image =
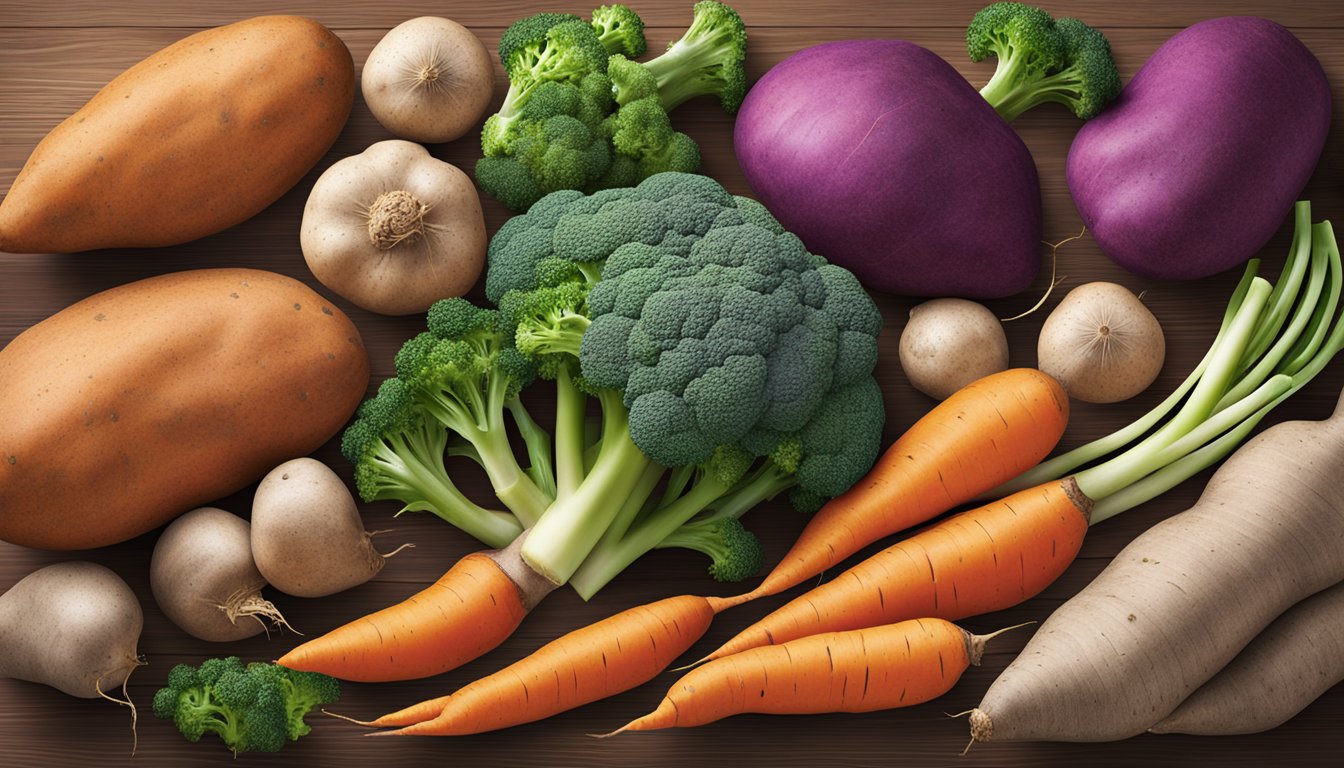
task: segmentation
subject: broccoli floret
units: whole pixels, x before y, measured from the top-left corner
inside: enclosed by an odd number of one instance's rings
[[[690,99],[700,96],[717,96],[724,109],[731,114],[737,111],[746,93],[746,82],[744,65],[747,37],[745,26],[737,12],[725,4],[711,0],[703,0],[694,6],[692,23],[682,37],[670,44],[665,53],[645,63],[623,62],[617,72],[610,72],[617,103],[622,104],[656,94],[665,110],[670,110]]]
[[[497,496],[526,527],[536,521],[551,503],[552,495],[520,467],[509,443],[506,414],[522,408],[517,396],[535,375],[535,367],[512,346],[513,330],[498,311],[482,309],[459,297],[437,301],[428,312],[428,333],[411,339],[396,356],[397,375],[417,407],[434,418],[441,426],[471,443],[492,483]]]
[[[339,683],[332,678],[316,673],[294,672],[273,664],[254,663],[244,666],[237,656],[205,661],[198,670],[187,665],[178,665],[169,672],[168,686],[157,691],[153,701],[153,712],[160,718],[171,719],[189,741],[197,741],[206,733],[216,733],[233,752],[278,752],[288,740],[295,740],[311,731],[303,716],[318,706],[336,701],[339,697]]]
[[[715,580],[721,582],[737,582],[749,578],[758,572],[763,562],[763,555],[759,540],[736,519],[729,517],[693,521],[682,526],[660,543],[656,548],[682,548],[695,550],[711,557],[708,573]]]
[[[975,62],[992,55],[997,59],[995,74],[981,90],[982,96],[1008,121],[1041,103],[1051,101],[1067,105],[1081,120],[1093,117],[1120,92],[1120,80],[1105,36],[1075,18],[1054,20],[1042,9],[1015,2],[997,2],[986,7],[976,14],[967,30],[968,55]]]
[[[609,137],[615,152],[633,161],[636,178],[641,179],[663,172],[693,173],[700,165],[700,153],[698,145],[685,134],[674,130],[665,109],[654,95],[625,103],[603,124],[603,133]]]
[[[603,45],[610,54],[621,54],[628,57],[635,58],[643,55],[647,49],[647,44],[644,34],[644,22],[634,11],[624,5],[616,4],[600,6],[592,11],[591,23]]]
[[[418,406],[402,380],[394,378],[382,382],[375,397],[361,404],[355,420],[344,432],[341,445],[342,454],[355,468],[356,487],[363,501],[396,500],[405,503],[401,511],[429,511],[492,547],[504,547],[522,531],[522,525],[512,515],[482,508],[466,497],[451,480],[444,465],[444,455],[448,445],[448,435],[437,421]],[[422,334],[409,341],[403,349],[431,343],[435,340],[430,334]]]
[[[568,14],[538,14],[516,22],[502,36],[499,51],[511,84],[499,112],[487,118],[481,133],[482,156],[474,170],[481,188],[514,211],[526,211],[542,197],[557,190],[576,190],[591,194],[605,189],[626,188],[660,172],[692,172],[699,167],[700,149],[688,135],[674,130],[666,113],[688,99],[703,95],[717,96],[727,111],[735,113],[745,93],[745,26],[733,8],[708,0],[695,4],[692,25],[664,54],[644,64],[632,60],[646,49],[641,18],[624,5],[601,6],[594,11],[591,25]]]

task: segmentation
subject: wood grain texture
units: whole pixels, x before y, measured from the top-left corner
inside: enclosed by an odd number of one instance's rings
[[[1028,633],[1010,633],[942,700],[910,709],[865,715],[778,718],[743,716],[691,731],[634,734],[601,742],[588,739],[652,708],[676,676],[667,673],[642,688],[540,723],[470,738],[368,741],[347,724],[316,716],[313,734],[276,756],[246,756],[250,765],[674,765],[874,766],[891,764],[981,766],[1172,764],[1325,764],[1336,756],[1344,690],[1334,689],[1288,725],[1264,735],[1221,739],[1150,735],[1111,745],[990,744],[957,757],[967,739],[966,724],[942,714],[970,709],[1025,641]],[[507,23],[534,10],[588,10],[552,1],[432,3],[407,0],[373,3],[344,0],[202,0],[191,3],[80,0],[40,3],[0,0],[0,190],[6,190],[38,139],[123,69],[191,31],[261,13],[304,13],[337,29],[359,65],[387,28],[415,15],[448,15],[468,25],[492,48]],[[149,596],[148,563],[155,532],[123,544],[80,555],[117,570],[141,597],[147,618],[141,648],[152,663],[132,678],[130,694],[142,707],[139,752],[133,761],[127,712],[102,701],[76,701],[43,686],[0,679],[0,766],[130,765],[183,767],[234,764],[219,743],[190,744],[146,710],[171,665],[231,653],[250,659],[275,658],[296,643],[292,636],[261,637],[223,646],[189,639],[167,621]],[[108,251],[72,256],[0,255],[0,344],[64,306],[97,291],[162,272],[196,267],[245,266],[271,269],[301,279],[328,295],[308,273],[298,248],[298,226],[306,193],[322,169],[388,135],[358,99],[349,123],[330,153],[282,200],[243,225],[194,243],[158,251]],[[822,41],[859,37],[900,37],[930,47],[978,85],[993,68],[965,59],[963,26],[983,1],[872,2],[735,0],[750,28],[749,75],[753,80],[791,52]],[[378,685],[347,684],[338,711],[355,716],[373,715],[455,689],[522,656],[561,633],[641,602],[687,591],[727,595],[735,590],[710,582],[697,555],[658,551],[641,560],[589,604],[563,589],[544,602],[505,645],[461,669],[430,680]],[[1323,61],[1338,105],[1344,98],[1344,5],[1335,0],[1191,2],[1088,0],[1048,5],[1057,15],[1075,15],[1107,31],[1126,80],[1178,28],[1215,14],[1262,14],[1289,25]],[[1116,268],[1086,239],[1061,248],[1059,269],[1068,286],[1105,278],[1140,291],[1167,331],[1168,361],[1151,392],[1118,406],[1076,405],[1064,448],[1107,433],[1153,405],[1182,378],[1207,347],[1236,274],[1179,284],[1144,281]],[[416,591],[477,545],[436,519],[412,514],[392,520],[395,504],[364,505],[367,528],[392,528],[386,543],[416,542],[370,583],[338,596],[313,601],[272,595],[294,626],[311,636]],[[1092,531],[1076,564],[1040,597],[1009,611],[964,622],[980,633],[1021,621],[1040,620],[1090,580],[1136,533],[1194,502],[1208,473]],[[1047,240],[1075,235],[1080,225],[1064,184],[1064,156],[1078,122],[1061,109],[1045,106],[1014,123],[1033,152],[1041,175]],[[911,300],[878,295],[886,321],[877,375],[888,403],[887,439],[891,440],[932,405],[904,381],[894,351]],[[737,193],[750,194],[731,151],[731,120],[712,104],[691,103],[677,110],[674,120],[703,146],[703,169]],[[371,351],[375,382],[390,373],[392,354],[422,321],[371,315],[336,299],[358,324]],[[1344,216],[1344,151],[1333,139],[1304,195],[1315,201],[1315,218]],[[1325,417],[1344,385],[1344,364],[1337,362],[1266,421]],[[761,535],[769,563],[781,556],[804,522],[783,503],[751,512],[746,522]],[[652,49],[675,37],[689,20],[691,0],[642,0],[632,4],[649,23]],[[34,569],[72,557],[0,544],[0,591]],[[706,652],[780,603],[779,597],[727,612],[691,652]],[[1043,312],[1007,326],[1014,364],[1031,365]],[[430,149],[437,156],[470,170],[479,151],[472,137]],[[1048,266],[1030,293],[988,303],[1002,317],[1030,307],[1047,282]],[[1289,234],[1285,229],[1264,251],[1269,272],[1280,264]],[[315,454],[348,478],[350,470],[330,443]],[[219,502],[222,507],[246,515],[251,489]],[[508,215],[487,198],[487,222],[492,232]],[[471,476],[465,487],[480,498],[490,491],[483,477]],[[498,73],[497,101],[506,84]]]

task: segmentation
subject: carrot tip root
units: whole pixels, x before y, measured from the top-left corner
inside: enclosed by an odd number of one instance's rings
[[[372,721],[363,721],[323,709],[319,710],[324,714],[338,719],[358,725],[368,727],[377,727],[376,723]]]
[[[611,732],[599,734],[593,733],[586,734],[590,737],[597,739],[604,739],[612,737],[626,731],[629,726],[629,724]]]

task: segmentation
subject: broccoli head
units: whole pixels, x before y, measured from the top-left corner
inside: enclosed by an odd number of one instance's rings
[[[735,518],[725,517],[691,521],[682,526],[660,543],[657,548],[683,548],[698,551],[710,557],[709,574],[716,582],[738,582],[754,576],[760,569],[763,563],[763,554],[759,540]]]
[[[993,55],[997,60],[995,73],[981,91],[982,96],[1008,121],[1041,103],[1051,101],[1066,104],[1079,118],[1090,119],[1119,94],[1120,82],[1107,39],[1100,32],[1076,19],[1055,20],[1044,10],[1016,2],[996,2],[976,14],[967,30],[967,47],[970,58],[976,62]]]
[[[155,693],[152,710],[159,717],[172,720],[188,741],[198,741],[205,733],[215,733],[233,752],[278,752],[288,740],[296,740],[311,730],[304,720],[305,715],[318,706],[336,701],[340,695],[338,681],[317,673],[296,672],[268,663],[243,664],[236,656],[205,661],[199,669],[179,664],[170,671],[167,686]]]

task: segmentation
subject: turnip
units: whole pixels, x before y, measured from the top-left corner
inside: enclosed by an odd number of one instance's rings
[[[1264,246],[1282,223],[1311,175],[1324,146],[1331,118],[1331,93],[1319,61],[1289,30],[1266,19],[1243,16],[1207,20],[1182,31],[1163,44],[1125,87],[1113,105],[1081,128],[1071,146],[1067,163],[1067,182],[1082,219],[1106,255],[1130,271],[1152,278],[1187,279],[1209,275],[1244,262]]]
[[[1131,542],[1093,582],[1057,610],[989,689],[970,722],[976,740],[1104,741],[1136,736],[1160,721],[1221,669],[1283,611],[1312,594],[1344,580],[1344,407],[1343,403],[1327,421],[1289,422],[1271,427],[1238,450],[1213,476],[1196,506],[1159,523]]]
[[[371,51],[362,71],[361,90],[369,109],[381,124],[399,138],[431,143],[446,142],[460,137],[478,123],[488,106],[493,93],[493,62],[484,45],[470,30],[449,19],[425,16],[408,20],[390,30]]]
[[[1078,287],[1069,292],[1043,324],[1038,341],[1038,367],[1058,380],[1073,398],[1092,403],[1118,402],[1134,396],[1148,388],[1161,370],[1165,357],[1165,340],[1160,324],[1148,308],[1129,290],[1115,283],[1093,282]]]
[[[81,698],[107,697],[106,691],[123,686],[132,671],[143,664],[136,649],[143,625],[142,609],[130,587],[111,570],[90,562],[73,561],[51,565],[29,574],[0,597],[0,675],[49,685],[69,695]]]
[[[155,545],[150,564],[151,588],[158,605],[172,622],[193,637],[218,642],[233,641],[253,636],[268,628],[266,620],[288,627],[280,611],[259,593],[266,584],[252,557],[249,522],[221,509],[206,507],[185,513],[166,528]]]
[[[260,573],[273,587],[287,594],[303,597],[319,597],[342,591],[366,582],[384,568],[385,559],[400,550],[384,555],[374,548],[372,538],[377,532],[365,532],[357,506],[347,487],[329,467],[312,458],[301,458],[280,464],[259,483],[253,502],[250,533],[252,556]]]
[[[1183,702],[1174,712],[1149,729],[1155,733],[1182,733],[1204,735],[1229,735],[1255,733],[1275,728],[1293,717],[1328,689],[1344,679],[1344,582],[1302,601],[1274,621],[1222,671]]]
[[[1009,361],[1008,343],[1001,322],[983,305],[964,299],[937,299],[917,305],[909,311],[909,319],[900,336],[899,357],[903,371],[916,390],[941,401],[973,381],[1007,369]]]

